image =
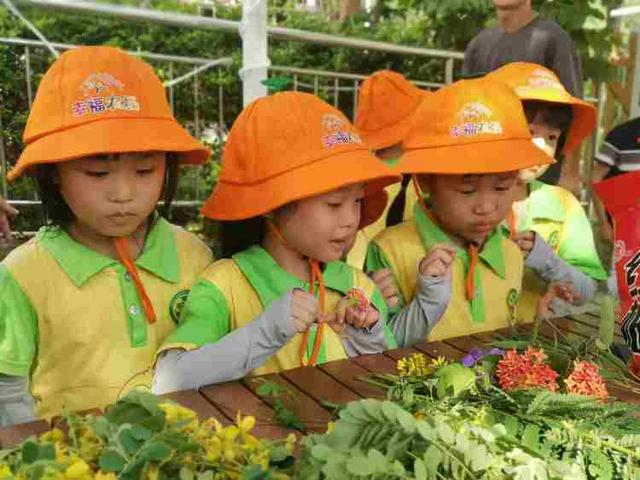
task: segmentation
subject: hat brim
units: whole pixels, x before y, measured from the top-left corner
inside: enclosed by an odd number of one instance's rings
[[[370,148],[375,151],[390,147],[401,143],[408,134],[413,119],[413,115],[409,115],[408,117],[387,127],[375,131],[365,132],[360,131],[360,135],[367,145]]]
[[[533,144],[532,139],[507,139],[463,144],[409,149],[405,151],[395,169],[407,174],[474,174],[499,173],[519,170],[538,165],[552,164],[556,161]]]
[[[25,147],[16,165],[7,175],[9,180],[13,180],[29,168],[36,165],[62,162],[98,154],[127,153],[151,151],[177,152],[181,164],[203,164],[208,159],[210,152],[174,120],[167,118],[110,118],[80,125],[75,127],[55,132],[34,140]]]
[[[380,217],[384,210],[379,201],[368,201],[371,195],[389,185],[398,181],[399,177],[366,150],[361,149],[348,151],[322,158],[303,166],[266,179],[260,183],[244,184],[233,183],[220,179],[213,192],[202,208],[200,213],[215,220],[229,221],[247,219],[268,213],[288,203],[332,191],[347,185],[366,181],[362,218],[366,222],[372,223]]]

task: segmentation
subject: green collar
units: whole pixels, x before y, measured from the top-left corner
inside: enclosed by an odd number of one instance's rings
[[[501,278],[504,279],[506,275],[506,270],[502,245],[502,239],[504,235],[501,228],[497,227],[488,238],[479,254],[479,258]],[[416,226],[426,251],[430,250],[433,245],[440,243],[454,244],[451,238],[424,213],[419,203],[414,206],[414,218]],[[467,251],[455,245],[458,252],[467,265],[469,260]]]
[[[39,230],[36,238],[53,257],[77,287],[81,287],[92,277],[106,268],[119,264],[116,260],[96,252],[72,239],[66,231],[59,227],[44,227]],[[148,233],[142,253],[135,262],[137,266],[142,268],[169,282],[174,283],[178,282],[180,277],[178,256],[173,227],[164,218],[157,218]]]
[[[565,212],[561,201],[550,186],[538,181],[531,181],[528,186],[529,190],[527,215],[531,219],[542,219],[560,222],[565,221]]]
[[[309,289],[309,283],[301,280],[283,269],[269,253],[260,246],[255,245],[248,249],[234,255],[233,259],[254,288],[264,308],[280,297],[289,290],[294,288]],[[343,262],[337,261],[326,265],[323,272],[323,276],[326,287],[344,294],[353,286],[353,275],[349,266]]]

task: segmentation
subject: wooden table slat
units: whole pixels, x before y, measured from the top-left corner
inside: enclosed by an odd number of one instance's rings
[[[29,437],[35,435],[37,436],[50,430],[50,424],[43,420],[38,420],[38,421],[20,424],[0,429],[0,444],[1,448],[10,448],[20,443]]]
[[[329,362],[320,366],[321,370],[349,388],[362,398],[386,398],[386,390],[372,385],[361,380],[359,378],[368,376],[372,373],[349,359]],[[395,364],[394,367],[393,373],[395,373]],[[378,370],[377,372],[382,373]]]
[[[317,402],[325,401],[337,404],[343,404],[360,399],[360,396],[354,391],[338,381],[320,368],[309,369],[307,368],[298,368],[281,372],[280,375],[312,398]],[[348,359],[343,361],[348,363]]]
[[[446,359],[453,360],[458,360],[463,358],[467,353],[453,346],[443,342],[421,342],[413,346],[417,349],[435,359],[443,355]]]
[[[200,421],[205,420],[212,417],[216,418],[221,424],[226,425],[231,424],[230,419],[226,416],[205,397],[204,395],[197,391],[192,390],[190,391],[185,391],[175,392],[163,395],[163,397],[174,401],[185,407],[194,410],[198,415]]]
[[[235,422],[237,411],[244,415],[252,415],[256,420],[256,426],[253,431],[255,435],[273,438],[282,438],[295,430],[280,427],[276,422],[272,408],[264,402],[249,389],[240,382],[230,382],[203,388],[200,392],[207,400],[215,405],[230,421]]]
[[[377,355],[365,355],[349,359],[351,362],[365,369],[370,372],[389,373],[393,374],[397,372],[397,361],[389,357],[382,354]]]
[[[407,347],[409,348],[402,348],[391,350],[385,351],[383,354],[393,360],[399,360],[403,358],[408,356],[413,353],[421,353],[420,350],[413,348]]]
[[[325,432],[328,422],[332,420],[332,415],[324,408],[319,405],[315,400],[278,374],[272,374],[263,376],[259,378],[246,378],[241,381],[252,391],[257,390],[261,380],[271,381],[284,387],[290,391],[292,395],[285,396],[281,399],[286,407],[295,413],[308,431],[319,432]],[[268,404],[272,406],[274,402],[265,397],[264,401]]]

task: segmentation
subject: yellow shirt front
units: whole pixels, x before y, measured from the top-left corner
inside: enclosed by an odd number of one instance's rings
[[[80,410],[105,406],[116,401],[119,395],[136,386],[151,386],[151,371],[158,348],[175,327],[182,305],[197,276],[212,260],[211,250],[195,236],[159,218],[149,232],[142,253],[135,262],[157,316],[155,324],[148,324],[133,282],[123,265],[76,242],[63,229],[50,227],[42,228],[35,238],[13,251],[1,264],[0,272],[0,373],[17,376],[30,376],[30,386],[40,416],[47,417],[61,413],[63,409]]]
[[[219,260],[206,269],[198,282],[191,291],[179,326],[167,340],[161,351],[174,348],[195,349],[207,343],[213,343],[229,333],[250,323],[272,303],[293,288],[309,289],[309,285],[285,271],[262,247],[255,246],[228,259]],[[334,312],[338,302],[347,291],[353,288],[359,288],[380,313],[380,321],[386,325],[386,306],[380,294],[371,280],[363,273],[342,262],[332,262],[325,266],[323,274],[326,290],[325,312]],[[296,334],[293,339],[262,365],[252,371],[250,375],[261,375],[299,367],[303,334]],[[340,336],[327,326],[323,330],[323,336],[318,363],[347,358]],[[307,352],[311,351],[316,332],[315,327],[309,336]],[[395,346],[392,334],[385,329],[389,345]],[[225,368],[222,364],[216,368]]]
[[[432,341],[508,327],[516,321],[516,307],[521,287],[523,267],[523,256],[516,244],[510,241],[500,230],[496,230],[487,240],[481,252],[474,279],[475,295],[472,301],[466,299],[465,283],[469,267],[469,254],[457,246],[457,254],[452,267],[451,294],[446,310],[426,339]],[[382,268],[391,268],[405,305],[416,296],[418,266],[431,246],[438,243],[454,244],[451,239],[422,212],[420,205],[415,206],[413,219],[385,230],[373,240],[368,254],[366,269],[370,271]]]

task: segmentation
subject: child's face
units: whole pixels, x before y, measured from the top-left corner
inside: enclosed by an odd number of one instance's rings
[[[494,228],[505,219],[512,206],[518,172],[508,172],[497,174],[469,175],[426,175],[419,178],[422,189],[430,194],[430,199],[433,214],[444,230],[465,241],[482,245]]]
[[[376,157],[382,161],[386,161],[398,158],[402,155],[403,151],[402,144],[398,143],[389,147],[377,150],[375,152]]]
[[[310,258],[326,263],[341,259],[348,251],[352,244],[360,222],[362,200],[364,196],[364,184],[360,183],[341,188],[325,194],[319,195],[296,202],[291,208],[284,209],[275,220],[290,247]]]
[[[57,168],[59,177],[60,193],[75,216],[74,224],[96,234],[107,237],[123,237],[130,236],[144,223],[155,208],[163,187],[165,172],[165,152],[148,152],[98,156],[60,163]]]
[[[560,128],[552,126],[544,121],[544,115],[539,110],[528,127],[533,138],[533,143],[554,159],[557,152],[558,143],[562,132]],[[522,170],[522,177],[525,181],[529,181],[539,177],[548,169],[550,165],[541,165]]]

